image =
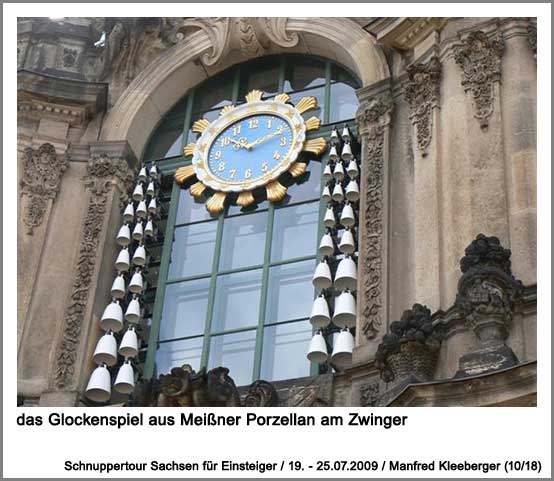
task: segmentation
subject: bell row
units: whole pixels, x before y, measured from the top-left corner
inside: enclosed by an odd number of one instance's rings
[[[87,398],[95,402],[107,402],[111,397],[111,376],[106,364],[102,364],[95,369],[92,373],[86,388],[85,393]],[[135,385],[135,375],[133,367],[130,361],[126,360],[119,369],[113,387],[116,392],[129,395],[133,392]]]
[[[346,175],[352,179],[355,179],[359,177],[359,170],[358,165],[356,159],[352,159],[348,164],[345,171],[344,167],[342,162],[338,161],[332,166],[329,162],[325,167],[322,174],[324,181],[329,182],[334,178],[338,181],[343,181]]]
[[[141,307],[137,295],[133,295],[132,299],[129,302],[124,315],[122,308],[118,299],[116,298],[109,303],[104,310],[100,320],[100,325],[103,330],[106,331],[120,332],[124,326],[124,320],[131,324],[137,324],[140,322],[142,315]]]
[[[350,291],[344,291],[335,298],[334,304],[334,312],[332,317],[331,317],[328,303],[324,295],[320,295],[314,300],[310,316],[310,322],[315,328],[320,329],[327,327],[331,322],[335,325],[342,328],[346,327],[351,328],[355,327],[356,323],[356,300]]]
[[[356,251],[356,247],[355,243],[354,236],[351,230],[347,228],[343,233],[339,242],[338,247],[339,251],[344,254],[352,254]],[[335,252],[335,246],[333,238],[330,233],[325,233],[322,237],[319,246],[318,251],[322,257],[331,257]]]
[[[341,151],[339,156],[337,145],[332,145],[329,151],[329,161],[336,162],[340,160],[351,161],[354,157],[351,147],[350,141],[346,141],[342,147]]]
[[[127,205],[124,211],[123,216],[124,221],[129,222],[134,221],[135,217],[144,219],[148,217],[149,214],[156,215],[158,206],[156,198],[154,196],[146,205],[146,201],[142,200],[138,202],[136,209],[134,208],[133,201],[130,201]]]
[[[321,331],[317,331],[312,338],[309,347],[307,358],[312,362],[319,364],[326,363],[329,359],[332,364],[338,367],[343,368],[349,366],[352,362],[352,356],[354,345],[354,337],[346,327],[337,334],[333,343],[333,350],[330,359],[327,349],[327,345],[324,337]]]
[[[117,342],[114,333],[111,331],[106,332],[99,340],[96,346],[93,356],[93,361],[98,365],[105,364],[110,367],[115,365],[117,362],[118,354],[126,358],[133,358],[137,356],[139,352],[138,348],[139,344],[138,336],[134,327],[129,327],[129,328],[122,337],[119,349],[117,347]]]
[[[342,130],[340,137],[336,126],[333,129],[330,136],[330,141],[331,145],[340,145],[341,141],[341,140],[345,142],[349,142],[352,140],[352,136],[347,124],[345,124]]]
[[[125,280],[121,271],[115,278],[112,285],[111,292],[111,297],[118,299],[124,298],[126,293],[125,284]],[[142,274],[138,268],[133,274],[130,280],[128,288],[129,292],[133,294],[141,294],[143,290],[144,286],[144,282]]]
[[[142,181],[139,181],[136,185],[134,190],[132,194],[132,199],[135,201],[141,201],[145,200],[146,196],[154,198],[156,194],[156,190],[154,182],[152,181],[149,182],[145,191],[142,184]]]
[[[159,172],[155,164],[147,171],[147,168],[143,165],[137,176],[138,180],[144,182],[149,179],[147,178],[149,177],[156,180],[159,178]]]
[[[135,250],[131,260],[128,246],[121,249],[115,262],[115,267],[118,272],[125,272],[129,271],[132,261],[132,265],[141,267],[146,264],[146,251],[145,246],[141,243]]]
[[[132,240],[142,241],[144,237],[154,237],[154,226],[152,221],[148,220],[144,226],[142,221],[137,221],[133,229],[132,234],[129,225],[126,221],[122,226],[121,226],[116,237],[116,241],[118,245],[124,247],[128,246]]]
[[[312,281],[315,288],[321,290],[328,289],[333,286],[339,291],[343,291],[347,290],[352,291],[356,291],[357,285],[357,268],[356,264],[352,258],[347,256],[340,261],[337,267],[334,282],[331,274],[331,270],[327,261],[323,259],[317,266]]]
[[[351,205],[347,203],[344,206],[341,212],[338,224],[335,214],[335,212],[332,206],[328,206],[325,212],[324,217],[324,226],[331,229],[335,227],[339,224],[345,227],[351,227],[355,226],[356,222],[354,211]]]
[[[336,202],[341,202],[345,200],[345,199],[351,202],[357,202],[360,197],[358,182],[355,180],[350,180],[346,187],[344,191],[341,184],[337,182],[333,188],[332,194],[330,190],[329,185],[325,185],[322,191],[321,197],[323,200],[328,202],[332,200]]]

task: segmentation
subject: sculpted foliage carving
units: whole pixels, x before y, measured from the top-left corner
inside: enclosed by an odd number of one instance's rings
[[[36,150],[29,147],[25,149],[23,160],[23,173],[20,185],[22,190],[22,194],[28,197],[28,202],[23,211],[23,222],[27,225],[28,229],[27,234],[32,235],[35,227],[41,225],[47,208],[49,199],[55,199],[60,189],[61,178],[63,173],[67,168],[69,164],[69,159],[67,155],[63,156],[58,156],[53,145],[45,143]]]
[[[432,135],[433,119],[433,108],[438,107],[440,102],[441,63],[437,57],[433,57],[428,63],[412,65],[407,69],[408,75],[408,80],[404,86],[404,95],[410,107],[411,112],[410,117],[416,128],[416,137],[418,146],[423,156],[427,156],[427,148],[430,143]]]
[[[475,111],[474,115],[479,121],[482,129],[486,129],[488,125],[488,120],[492,115],[494,108],[495,83],[500,81],[501,75],[501,58],[505,47],[504,40],[498,35],[493,38],[481,31],[476,31],[470,33],[454,50],[455,61],[462,67],[462,84],[466,92],[470,92],[473,99]]]

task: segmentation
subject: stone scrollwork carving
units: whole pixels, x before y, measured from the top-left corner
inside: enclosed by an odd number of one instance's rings
[[[28,228],[27,234],[32,235],[34,228],[42,224],[43,219],[47,209],[49,199],[55,199],[60,189],[60,184],[62,175],[69,165],[69,159],[67,155],[57,155],[54,146],[46,142],[37,149],[27,147],[24,152],[22,178],[20,183],[22,194],[28,197],[28,202],[23,211],[23,221]]]
[[[531,48],[533,52],[535,58],[536,60],[537,54],[537,29],[535,25],[529,25],[527,32],[528,33],[527,37],[529,45]]]
[[[408,80],[404,86],[404,95],[410,107],[411,112],[410,117],[416,129],[416,137],[418,146],[423,156],[427,156],[427,149],[430,143],[432,137],[433,119],[433,109],[439,106],[440,100],[440,91],[441,65],[438,57],[433,57],[425,64],[415,64],[407,68],[408,76]]]
[[[360,387],[360,405],[365,407],[366,406],[374,406],[377,404],[379,397],[379,382],[371,382],[366,384],[365,384]]]
[[[293,47],[298,44],[299,38],[296,33],[289,34],[286,29],[287,17],[272,18],[266,17],[193,17],[185,20],[180,30],[201,30],[208,36],[210,43],[210,50],[201,55],[201,60],[207,67],[215,64],[223,57],[234,51],[242,52],[249,56],[260,56],[273,45],[285,48]]]
[[[472,96],[475,110],[474,116],[479,120],[482,129],[487,129],[488,121],[493,112],[494,106],[495,84],[501,80],[501,60],[505,45],[503,39],[499,34],[493,37],[481,31],[473,31],[454,50],[454,56],[456,63],[462,67],[462,84],[466,92],[470,92]]]
[[[382,298],[383,282],[382,262],[383,256],[383,215],[384,200],[383,196],[384,180],[384,150],[385,128],[390,121],[392,109],[392,98],[387,97],[374,97],[362,103],[357,111],[357,121],[362,137],[363,171],[365,176],[366,194],[362,226],[364,230],[361,234],[365,240],[364,250],[360,255],[361,267],[363,276],[362,295],[363,306],[362,313],[364,320],[362,330],[367,339],[371,340],[376,338],[383,323],[383,306],[384,302]]]
[[[106,154],[90,159],[87,169],[87,174],[84,180],[90,194],[81,235],[77,264],[68,305],[65,312],[62,337],[57,356],[54,383],[57,389],[63,389],[70,386],[75,372],[75,364],[77,360],[81,332],[84,322],[88,299],[94,281],[95,267],[97,260],[97,250],[104,226],[108,205],[108,192],[114,184],[120,190],[124,199],[133,179],[133,175],[125,160],[118,158],[109,158]]]

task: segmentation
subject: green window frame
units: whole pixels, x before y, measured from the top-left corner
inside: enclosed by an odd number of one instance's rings
[[[240,333],[255,332],[254,353],[251,378],[247,383],[259,379],[262,373],[262,358],[265,329],[308,322],[309,311],[305,317],[267,322],[267,303],[271,269],[312,261],[314,269],[319,258],[317,246],[324,230],[323,219],[326,203],[317,196],[295,202],[293,197],[287,205],[276,205],[269,202],[253,212],[236,213],[226,210],[215,218],[197,220],[186,223],[177,223],[177,217],[180,195],[190,195],[171,179],[171,194],[166,200],[167,217],[162,228],[165,232],[158,262],[156,261],[157,285],[151,294],[151,323],[143,375],[147,379],[156,374],[156,354],[161,344],[196,339],[202,340],[200,367],[209,367],[210,346],[213,339],[220,336]],[[213,315],[216,298],[217,279],[223,275],[261,271],[260,301],[257,324],[225,330],[213,331]],[[209,280],[209,287],[204,330],[201,334],[159,340],[165,297],[168,286],[184,282],[203,280]],[[318,204],[317,234],[312,254],[276,261],[271,258],[275,216],[282,209],[292,209],[307,204]],[[266,216],[266,228],[263,261],[256,265],[231,269],[220,269],[220,261],[224,227],[231,219],[244,218],[263,212]],[[169,278],[172,248],[176,229],[210,222],[217,223],[211,272],[190,276]],[[324,66],[325,82],[313,87],[287,93],[302,96],[302,91],[309,95],[311,90],[323,87],[324,104],[322,114],[322,125],[319,131],[309,134],[307,138],[329,137],[334,124],[330,123],[332,111],[331,97],[333,85],[340,83],[339,77],[342,72],[354,79],[345,69],[327,60],[320,60]],[[183,124],[180,153],[187,143],[194,141],[190,130],[193,120],[203,113],[194,111],[196,87],[176,104],[180,110]],[[177,168],[191,163],[191,159],[181,155],[154,160],[165,178],[171,178]],[[240,102],[239,93],[244,94],[244,82],[241,83],[241,75],[248,70],[242,64],[225,73],[226,78],[232,77],[232,104]],[[279,56],[279,67],[278,92],[283,91],[287,69],[291,66],[290,59],[297,63],[298,56]],[[324,183],[321,174],[327,162],[327,153],[319,160],[310,160],[312,170],[319,166],[319,193]],[[180,113],[174,109],[166,116],[174,122]],[[310,376],[318,373],[318,366],[312,363],[309,370]],[[337,120],[341,123],[347,122],[354,131],[353,118]],[[223,104],[207,112],[219,112]],[[294,184],[288,192],[294,197]],[[145,163],[150,164],[153,160],[145,159]],[[310,303],[315,295],[313,288]],[[339,72],[335,80],[334,73]]]

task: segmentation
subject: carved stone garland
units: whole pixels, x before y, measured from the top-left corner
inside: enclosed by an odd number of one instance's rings
[[[63,333],[56,360],[56,366],[54,383],[56,388],[63,389],[70,386],[75,372],[75,363],[77,359],[81,333],[88,300],[93,280],[99,242],[104,226],[107,209],[108,195],[114,184],[120,191],[124,199],[133,182],[133,174],[123,159],[110,159],[106,154],[89,160],[85,184],[90,193],[81,238],[76,270],[69,302],[65,312]]]
[[[362,144],[364,165],[363,170],[366,180],[366,197],[365,202],[363,232],[359,235],[365,239],[365,248],[360,257],[363,280],[362,291],[363,309],[362,313],[364,320],[362,331],[368,340],[376,339],[383,322],[383,308],[382,291],[383,275],[382,268],[383,246],[383,212],[384,200],[383,196],[384,178],[384,146],[385,128],[389,122],[393,104],[391,97],[381,97],[368,99],[360,105],[357,114],[357,122],[364,138]]]
[[[410,117],[416,129],[416,136],[418,147],[424,157],[427,155],[427,148],[429,145],[432,137],[433,119],[433,108],[438,107],[440,102],[440,93],[441,65],[438,57],[432,57],[427,64],[416,64],[407,68],[408,76],[408,80],[404,86],[404,95],[410,107],[411,111]]]
[[[454,56],[456,63],[462,67],[462,84],[466,92],[470,92],[473,98],[475,111],[474,115],[479,121],[482,129],[487,129],[488,121],[494,110],[494,103],[495,83],[500,81],[501,75],[501,58],[505,47],[504,40],[498,35],[493,38],[481,31],[470,32],[460,45],[454,47]]]
[[[60,189],[60,184],[62,175],[69,165],[69,157],[66,155],[62,156],[58,156],[53,145],[46,142],[36,150],[29,147],[24,150],[23,173],[20,184],[22,189],[22,194],[29,197],[28,203],[24,208],[23,217],[23,221],[28,228],[27,234],[32,235],[35,227],[41,225],[47,208],[49,199],[55,199]]]

